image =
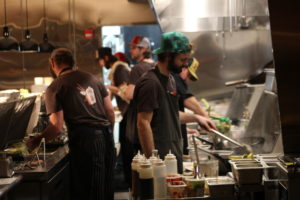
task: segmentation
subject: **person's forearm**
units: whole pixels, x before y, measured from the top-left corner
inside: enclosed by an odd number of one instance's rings
[[[116,95],[118,93],[119,89],[118,87],[111,85],[106,85],[106,89],[107,87],[111,92],[112,94]]]
[[[131,84],[129,84],[126,90],[125,95],[126,99],[131,100],[133,99],[134,89],[135,89],[135,85]]]
[[[115,122],[115,115],[114,111],[111,111],[111,110],[107,112],[108,120],[111,122],[112,126]]]
[[[139,139],[143,152],[148,159],[151,156],[153,148],[154,149],[155,149],[153,137],[153,135],[150,123],[149,123],[146,121],[142,120],[138,120],[137,125]]]
[[[193,111],[196,114],[198,114],[205,117],[209,117],[207,112],[202,108],[200,104],[199,104],[194,96],[191,97],[184,100],[184,106],[189,109]]]
[[[41,133],[42,134],[37,137],[41,139],[44,138],[45,138],[45,141],[50,141],[54,139],[58,136],[63,132],[63,130],[59,130],[59,128],[58,128],[50,122],[46,129]]]
[[[196,122],[197,120],[195,116],[195,114],[186,113],[179,111],[179,115],[180,123],[183,124],[189,123],[192,122]]]

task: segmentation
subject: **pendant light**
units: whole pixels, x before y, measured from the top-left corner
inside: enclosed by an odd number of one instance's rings
[[[7,25],[6,6],[6,0],[4,0],[4,22],[3,33],[3,37],[1,37],[0,42],[0,51],[18,50],[19,50],[19,46],[18,42],[14,37],[10,36],[10,34],[9,29]]]
[[[25,39],[21,42],[20,47],[21,51],[38,51],[39,49],[39,47],[36,41],[32,39],[31,38],[30,30],[28,28],[28,11],[27,0],[26,1],[26,22]]]
[[[39,44],[40,50],[40,52],[51,52],[55,49],[54,45],[53,45],[48,41],[47,28],[46,15],[46,11],[45,0],[43,0],[43,4],[44,18],[44,27],[43,42]]]

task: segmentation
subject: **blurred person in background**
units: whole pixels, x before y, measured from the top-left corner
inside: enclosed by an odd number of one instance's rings
[[[151,57],[151,55],[152,55],[150,42],[148,38],[143,36],[135,36],[129,44],[130,45],[130,49],[131,59],[136,60],[137,64],[133,67],[130,73],[128,88],[126,92],[126,98],[130,100],[132,99],[135,85],[138,79],[146,72],[153,68],[155,64]]]
[[[111,82],[111,85],[105,85],[110,90],[111,94],[115,96],[119,110],[121,111],[122,117],[119,128],[119,135],[121,146],[121,155],[123,163],[123,168],[125,181],[129,187],[130,185],[131,181],[130,173],[128,173],[127,160],[126,158],[129,157],[127,151],[128,147],[125,135],[126,131],[127,115],[128,103],[130,102],[126,99],[125,94],[129,80],[130,68],[127,63],[128,59],[127,59],[124,53],[119,52],[112,56],[112,49],[107,47],[103,47],[98,49],[99,61],[99,67],[105,67],[110,70],[108,78]]]

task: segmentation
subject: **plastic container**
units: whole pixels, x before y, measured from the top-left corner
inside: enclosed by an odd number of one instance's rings
[[[171,153],[171,152],[170,150],[169,154],[166,155],[164,160],[165,162],[166,167],[166,171],[167,175],[172,174],[176,174],[178,173],[177,162],[175,155]]]
[[[153,199],[154,190],[153,185],[153,169],[151,164],[149,161],[145,160],[140,164],[139,175],[139,188],[140,194],[139,192],[140,199]]]
[[[204,195],[204,191],[205,179],[199,179],[193,178],[191,179],[185,179],[185,182],[187,186],[187,196],[190,197],[203,197]]]
[[[154,163],[153,168],[153,173],[154,191],[154,197],[155,199],[160,198],[165,198],[167,194],[166,176],[166,167],[164,163],[161,159],[157,159]]]
[[[224,177],[208,178],[206,180],[206,184],[208,185],[209,191],[210,196],[214,198],[231,199],[233,199],[234,191],[234,185],[235,183],[233,179],[229,177],[223,176]]]
[[[168,192],[170,197],[173,198],[182,198],[186,196],[185,193],[186,188],[186,184],[182,181],[177,181],[173,182],[169,182],[168,185]]]
[[[169,182],[182,181],[182,176],[179,174],[170,174],[166,176],[166,182],[169,183]]]
[[[199,168],[200,166],[200,173],[201,177],[214,177],[218,176],[219,172],[219,164],[218,160],[202,160],[204,161],[200,161]]]

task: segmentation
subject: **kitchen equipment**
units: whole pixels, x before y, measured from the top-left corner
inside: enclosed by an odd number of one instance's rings
[[[217,176],[219,177],[211,178],[207,178],[206,181],[206,185],[207,185],[209,189],[209,193],[211,197],[215,198],[230,199],[230,196],[233,200],[234,189],[234,185],[235,183],[233,179],[227,176]]]
[[[249,159],[250,160],[242,161],[236,161],[230,162],[232,166],[232,170],[233,174],[239,185],[250,184],[261,184],[262,180],[263,171],[266,167],[265,164],[258,161]]]
[[[202,151],[212,156],[219,161],[218,166],[219,164],[219,174],[225,174],[230,171],[231,168],[229,164],[227,159],[225,158],[224,158],[218,154],[213,151],[208,150],[200,147],[197,147],[197,149]]]
[[[251,146],[250,146],[246,144],[242,144],[232,139],[217,131],[213,129],[210,129],[211,133],[212,132],[216,135],[222,138],[235,145],[239,147],[239,148],[235,150],[238,151],[246,153],[251,153],[252,151],[252,150]]]

